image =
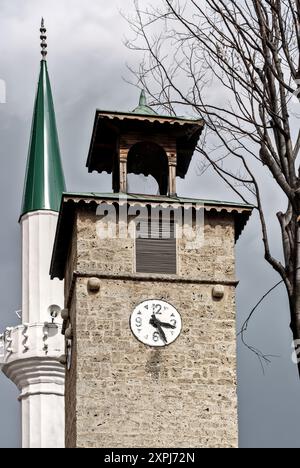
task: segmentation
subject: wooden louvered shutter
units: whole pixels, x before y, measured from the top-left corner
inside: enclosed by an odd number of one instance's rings
[[[166,274],[177,274],[177,254],[175,230],[174,222],[166,224],[161,222],[150,225],[149,220],[139,223],[136,238],[136,271],[139,273]]]

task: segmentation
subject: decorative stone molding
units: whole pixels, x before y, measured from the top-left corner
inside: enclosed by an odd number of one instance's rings
[[[60,357],[64,351],[64,338],[61,334],[61,325],[46,322],[37,324],[26,324],[13,328],[7,329],[0,342],[0,363],[3,372],[17,387],[20,391],[19,399],[21,403],[22,417],[22,448],[64,448],[64,398],[65,368],[60,362]]]
[[[64,396],[64,389],[65,369],[59,362],[58,358],[41,358],[26,358],[21,360],[19,359],[14,361],[12,360],[3,366],[3,372],[17,387],[21,392],[19,398],[20,402],[23,399],[33,395],[51,395]]]
[[[3,357],[2,359],[3,365],[9,364],[19,359],[22,360],[25,358],[42,358],[46,357],[55,359],[64,351],[64,340],[61,331],[61,325],[46,322],[42,324],[26,324],[18,326],[14,328],[7,328],[2,340],[3,352]]]
[[[4,365],[2,369],[4,373],[17,387],[21,391],[18,398],[21,403],[22,419],[22,448],[64,448],[64,430],[65,426],[64,417],[64,407],[65,369],[59,362],[58,357],[23,357],[23,359],[13,353],[14,358],[10,357]]]

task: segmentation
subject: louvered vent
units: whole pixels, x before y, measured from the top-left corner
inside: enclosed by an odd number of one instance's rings
[[[137,273],[168,274],[177,274],[177,257],[176,244],[175,227],[174,222],[162,222],[161,220],[152,224],[148,221],[139,222],[136,227],[136,269]]]

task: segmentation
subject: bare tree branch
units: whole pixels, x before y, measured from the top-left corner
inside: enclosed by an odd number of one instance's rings
[[[300,215],[300,169],[297,164],[300,147],[299,121],[294,117],[295,95],[300,100],[300,0],[178,0],[157,0],[154,5],[141,8],[138,0],[134,0],[136,17],[129,19],[135,38],[126,45],[142,55],[139,70],[132,70],[139,86],[145,88],[151,96],[152,104],[174,114],[183,108],[193,115],[205,119],[207,128],[204,139],[198,149],[204,170],[210,165],[223,181],[242,201],[254,203],[259,213],[266,261],[279,273],[286,288],[290,302],[291,324],[294,339],[300,339],[300,228],[298,220]],[[284,261],[274,255],[271,248],[267,218],[262,195],[262,185],[260,174],[262,170],[268,174],[286,202],[287,209],[285,213],[279,212],[277,216]],[[210,140],[212,148],[206,148]]]

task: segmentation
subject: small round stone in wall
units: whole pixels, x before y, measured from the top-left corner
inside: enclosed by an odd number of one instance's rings
[[[100,279],[96,278],[90,278],[88,281],[88,291],[94,293],[95,293],[99,292],[100,288]]]
[[[214,299],[220,300],[223,299],[225,293],[224,286],[220,285],[215,285],[217,286],[214,286],[212,294]]]

